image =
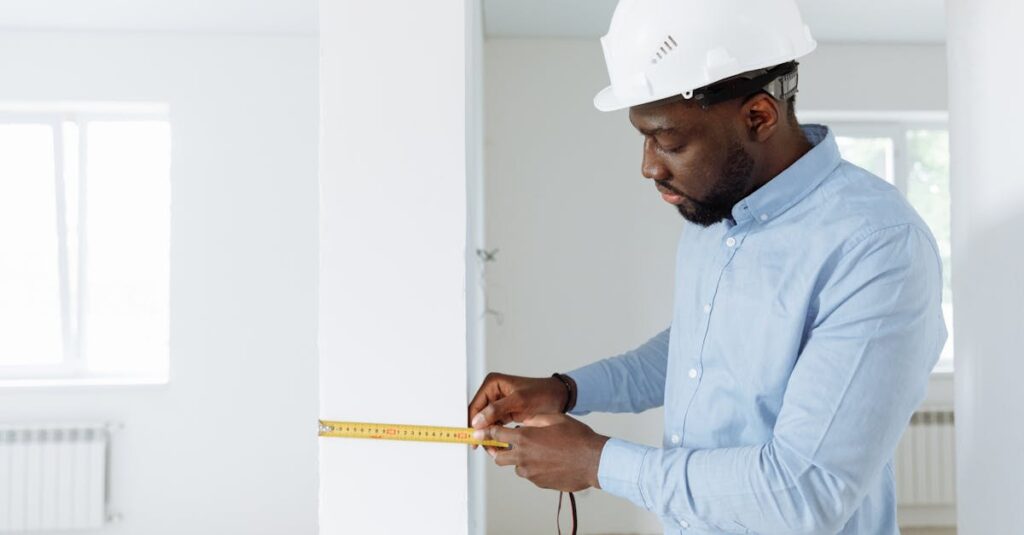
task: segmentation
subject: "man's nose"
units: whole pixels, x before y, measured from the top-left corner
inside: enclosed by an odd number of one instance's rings
[[[670,173],[656,152],[655,140],[648,138],[644,141],[642,165],[642,175],[647,178],[658,181],[665,180],[671,177]]]

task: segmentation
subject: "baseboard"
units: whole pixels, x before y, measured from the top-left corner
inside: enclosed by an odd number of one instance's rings
[[[897,511],[899,523],[901,527],[956,527],[956,510],[954,505],[946,505],[944,506],[900,506]]]

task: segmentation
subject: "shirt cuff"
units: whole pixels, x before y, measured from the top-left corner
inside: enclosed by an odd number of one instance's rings
[[[650,510],[650,505],[643,494],[640,482],[644,464],[653,448],[610,437],[603,447],[599,463],[598,480],[602,490],[619,497],[624,498],[645,509]]]
[[[607,375],[602,362],[597,362],[569,372],[565,374],[573,379],[576,384],[576,404],[569,414],[580,416],[588,414],[598,407],[602,397],[607,397],[608,392],[604,385],[607,381]]]

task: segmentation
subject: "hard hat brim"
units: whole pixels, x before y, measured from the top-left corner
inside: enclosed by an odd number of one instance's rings
[[[607,112],[620,110],[631,106],[632,104],[623,102],[616,96],[611,86],[608,86],[597,94],[594,98],[594,106],[600,111]]]
[[[683,94],[680,92],[674,92],[670,94],[650,96],[645,98],[621,99],[615,94],[612,86],[608,86],[597,94],[594,98],[594,104],[597,109],[602,112],[610,112],[659,101],[676,95]]]

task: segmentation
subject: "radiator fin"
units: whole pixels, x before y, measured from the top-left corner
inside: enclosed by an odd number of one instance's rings
[[[105,425],[18,425],[0,424],[0,533],[19,533],[56,530],[95,529],[104,525],[107,497],[107,466],[109,435]]]
[[[952,506],[955,502],[955,450],[954,417],[952,411],[925,411],[915,413],[899,445],[895,460],[897,498],[900,506]]]

